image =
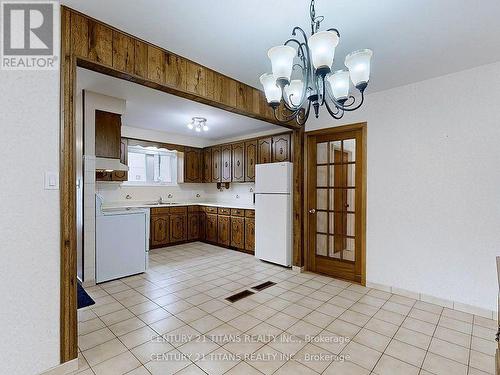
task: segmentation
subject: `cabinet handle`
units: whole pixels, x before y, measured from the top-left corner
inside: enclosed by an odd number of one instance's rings
[[[226,160],[225,165],[226,169],[228,166],[228,162]]]
[[[238,159],[237,164],[238,168],[240,165],[240,161]]]
[[[279,153],[282,154],[283,154],[283,149],[281,146]]]

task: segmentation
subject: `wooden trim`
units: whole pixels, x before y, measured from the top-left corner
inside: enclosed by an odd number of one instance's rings
[[[309,207],[309,189],[308,184],[310,176],[307,166],[310,164],[308,158],[310,147],[310,141],[312,137],[355,131],[361,131],[362,135],[362,143],[360,148],[361,154],[362,165],[361,186],[358,187],[361,198],[361,207],[356,207],[356,211],[360,216],[361,227],[359,232],[357,232],[360,237],[361,245],[361,256],[360,260],[361,276],[360,285],[366,285],[366,218],[367,196],[367,122],[362,122],[341,126],[328,128],[305,132],[304,153],[303,151],[304,159],[303,163],[304,171],[303,207],[302,211],[303,217],[302,225],[304,242],[303,253],[305,260],[304,264],[306,270],[311,268],[310,258],[307,253],[308,249],[305,245],[309,243],[311,234],[309,228],[310,223],[309,216],[307,212],[307,207]]]
[[[270,107],[266,102],[264,93],[259,90],[169,51],[63,5],[61,12],[67,14],[70,21],[70,27],[62,33],[62,39],[67,38],[70,42],[70,50],[72,54],[78,57],[78,66],[143,85],[155,89],[236,113],[261,120],[292,129],[300,128],[297,124],[291,122],[284,124],[276,120]]]
[[[303,128],[293,131],[291,146],[291,155],[293,163],[293,266],[303,267],[304,263],[304,234],[302,222],[303,220],[304,203],[302,197],[303,197],[304,183],[304,163],[303,156],[305,133]]]
[[[74,56],[71,52],[70,24],[70,13],[62,11],[61,16],[61,33],[62,37],[61,50],[61,104],[62,110],[61,114],[60,139],[60,206],[61,236],[60,240],[61,258],[60,267],[61,271],[60,282],[60,357],[61,363],[76,359],[78,354],[77,343],[77,299],[76,284],[77,280],[76,247],[76,185],[75,152],[76,137],[75,132],[75,116],[74,112],[76,84],[76,61]]]

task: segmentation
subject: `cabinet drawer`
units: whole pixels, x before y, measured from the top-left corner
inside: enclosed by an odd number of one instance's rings
[[[208,213],[217,213],[217,207],[205,207],[205,212]]]
[[[188,212],[199,212],[201,211],[201,207],[196,205],[194,206],[188,206]]]
[[[242,209],[231,209],[231,216],[244,216],[244,210]]]
[[[155,208],[151,208],[150,214],[153,215],[162,215],[169,214],[170,212],[170,208],[168,207],[157,207]]]
[[[171,207],[170,209],[170,213],[173,214],[187,214],[187,207],[185,206],[181,207]]]
[[[245,217],[254,218],[255,216],[255,210],[245,210]]]
[[[224,215],[229,215],[231,214],[231,210],[228,208],[218,208],[218,213]]]

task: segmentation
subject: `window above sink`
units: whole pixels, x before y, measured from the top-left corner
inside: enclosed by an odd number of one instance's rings
[[[150,146],[146,147],[136,145],[132,146],[128,146],[128,180],[122,184],[132,186],[164,186],[177,185],[179,181],[179,177],[182,177],[182,172],[183,153],[173,150],[168,150],[164,148],[158,148]]]

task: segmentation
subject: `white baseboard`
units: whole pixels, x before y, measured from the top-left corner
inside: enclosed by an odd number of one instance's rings
[[[40,373],[40,375],[65,375],[73,372],[77,370],[78,370],[78,358],[75,358],[75,359],[65,362],[59,365]]]
[[[479,307],[437,297],[422,293],[407,290],[391,286],[371,282],[367,282],[365,286],[375,289],[384,291],[414,299],[438,305],[444,307],[463,312],[472,314],[486,318],[496,320],[497,316],[497,312]]]

